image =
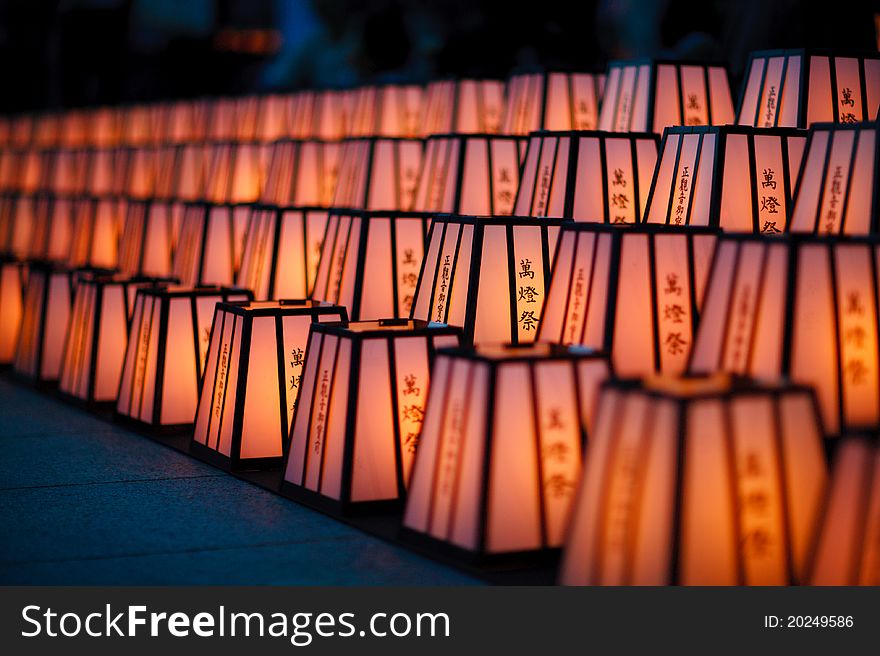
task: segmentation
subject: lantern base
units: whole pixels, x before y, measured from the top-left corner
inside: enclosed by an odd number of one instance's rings
[[[218,468],[227,471],[263,471],[280,469],[283,460],[283,456],[256,458],[233,458],[225,455],[198,442],[192,441],[189,447],[189,454]]]
[[[394,513],[402,512],[404,502],[402,498],[359,502],[336,500],[283,480],[279,490],[281,495],[328,515],[336,517],[345,517]]]

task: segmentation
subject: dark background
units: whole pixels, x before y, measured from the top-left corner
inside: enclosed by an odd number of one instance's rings
[[[878,0],[834,2],[781,0],[538,0],[534,2],[475,0],[0,0],[0,111],[9,111],[322,86],[347,86],[364,82],[422,82],[435,76],[462,75],[505,77],[513,69],[540,66],[601,71],[609,59],[639,56],[684,57],[725,61],[730,67],[734,83],[738,84],[749,50],[803,46],[877,50],[875,12],[880,12]]]

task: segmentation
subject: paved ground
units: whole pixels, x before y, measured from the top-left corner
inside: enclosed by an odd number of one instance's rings
[[[0,379],[0,584],[98,584],[141,585],[184,584],[438,585],[475,583],[463,574],[393,546],[153,442],[44,395]]]

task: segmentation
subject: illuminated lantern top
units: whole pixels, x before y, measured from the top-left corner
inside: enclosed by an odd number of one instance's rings
[[[351,114],[348,121],[348,136],[353,137],[415,137],[420,136],[424,93],[422,87],[415,85],[398,85],[391,84],[380,86],[365,86],[353,90]]]
[[[425,94],[425,108],[422,123],[421,134],[426,137],[435,134],[464,133],[496,133],[500,131],[505,98],[504,83],[499,80],[462,79],[460,80],[437,80],[428,84]]]
[[[296,139],[317,139],[333,141],[342,139],[346,136],[347,124],[347,103],[345,97],[345,92],[334,90],[321,90],[319,91],[302,91],[296,93],[289,107],[289,136]]]
[[[332,142],[279,140],[270,145],[270,156],[260,203],[280,207],[330,207],[335,188],[340,145]]]
[[[412,206],[422,164],[423,146],[420,139],[368,138],[345,140],[340,153],[336,187],[331,205],[340,208],[379,210],[409,210]]]
[[[506,109],[502,126],[502,133],[525,136],[537,130],[563,131],[572,130],[596,130],[599,122],[599,82],[596,75],[588,73],[547,72],[543,73],[525,73],[513,75],[508,82]]]

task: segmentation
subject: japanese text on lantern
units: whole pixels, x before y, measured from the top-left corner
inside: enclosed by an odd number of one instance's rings
[[[674,214],[674,220],[675,224],[682,224],[685,215],[686,207],[686,203],[688,199],[689,179],[690,176],[689,165],[683,166],[680,174],[680,178],[676,208]]]
[[[768,167],[763,169],[759,180],[761,187],[761,194],[759,210],[759,222],[761,225],[760,232],[766,234],[775,234],[781,232],[777,225],[780,205],[778,194],[776,193],[778,181],[775,178],[775,171]]]
[[[747,561],[755,561],[770,557],[774,542],[771,520],[771,499],[772,481],[767,465],[756,451],[750,450],[743,454],[738,465],[738,482],[742,554]]]
[[[566,440],[566,427],[562,414],[562,409],[558,407],[549,407],[544,424],[544,445],[542,449],[542,467],[545,489],[545,495],[552,499],[560,499],[570,497],[575,489],[575,483],[572,470],[570,466],[572,457],[576,457],[571,452],[571,446]]]
[[[447,293],[449,285],[450,273],[452,264],[451,261],[451,256],[447,254],[444,257],[440,280],[439,291],[437,298],[437,308],[436,322],[445,322],[444,313],[445,306],[447,299]]]
[[[696,125],[703,125],[702,114],[702,108],[697,94],[693,93],[688,95],[686,110],[686,114],[685,125],[695,126]]]
[[[610,199],[611,203],[610,207],[610,211],[612,215],[611,222],[616,224],[623,223],[627,223],[627,214],[629,213],[631,200],[627,190],[628,184],[624,170],[620,168],[615,168],[612,172],[610,183],[612,188]]]
[[[532,263],[530,259],[526,258],[520,260],[520,270],[518,274],[519,281],[517,297],[517,305],[524,304],[526,308],[530,305],[538,306],[540,294],[534,283],[535,273],[532,269]],[[520,315],[519,322],[524,330],[528,332],[536,329],[538,320],[535,314],[536,310],[522,309]]]
[[[408,208],[412,206],[414,201],[417,190],[419,174],[419,170],[413,166],[406,166],[402,175],[401,196],[401,207]]]
[[[827,210],[825,213],[825,221],[823,227],[824,231],[828,233],[835,233],[839,216],[838,207],[840,204],[840,197],[842,193],[842,181],[843,177],[842,166],[836,165],[830,183],[828,193]]]
[[[584,269],[580,266],[575,273],[574,281],[569,308],[567,343],[575,343],[576,341],[582,315],[582,309],[585,304],[586,287],[585,282]]]
[[[852,290],[845,294],[841,317],[841,340],[843,375],[846,382],[851,385],[858,386],[867,384],[872,373],[869,363],[868,340],[870,325],[870,319],[865,301],[860,291]]]
[[[320,454],[323,443],[323,437],[326,425],[328,399],[329,393],[329,373],[327,369],[323,369],[319,393],[319,400],[316,414],[314,436],[314,442],[313,449],[316,454]]]
[[[402,300],[403,310],[406,314],[410,311],[414,298],[414,294],[418,281],[420,265],[415,256],[414,248],[405,248],[400,263],[400,283],[403,296]]]
[[[750,285],[743,285],[735,306],[735,319],[733,323],[733,333],[731,338],[730,361],[729,367],[733,372],[744,373],[747,364],[745,360],[747,353],[747,332],[752,311],[752,290]]]
[[[620,558],[629,541],[628,539],[633,527],[635,506],[637,501],[635,493],[639,477],[637,451],[632,444],[622,444],[617,458],[608,501],[606,531],[605,535],[609,563]]]
[[[854,112],[854,108],[855,102],[852,96],[852,92],[851,88],[845,87],[841,89],[840,106],[840,110],[839,114],[841,123],[854,123],[858,121]]]
[[[777,94],[775,85],[769,88],[767,95],[766,110],[765,119],[763,127],[774,127],[774,122],[776,110],[776,100]]]
[[[461,402],[457,400],[451,408],[448,432],[444,436],[441,457],[439,464],[440,468],[438,490],[441,495],[448,496],[453,492],[456,469],[462,437],[463,425],[463,411]]]
[[[619,107],[617,117],[618,121],[614,131],[629,131],[631,100],[628,92],[624,92],[621,97],[619,103]]]
[[[135,368],[135,372],[133,377],[134,385],[133,389],[139,390],[143,384],[146,368],[147,358],[149,350],[150,334],[150,318],[144,310],[141,328],[141,337],[138,349]]]
[[[418,443],[424,417],[424,397],[422,387],[413,373],[408,373],[403,378],[403,386],[401,390],[401,396],[404,400],[400,412],[400,434],[402,442],[402,448],[411,454],[415,453]]]
[[[221,415],[223,398],[227,379],[228,357],[228,351],[229,347],[228,343],[224,343],[221,355],[218,369],[216,382],[214,388],[214,414],[215,418],[219,419]]]
[[[288,401],[290,405],[291,418],[295,408],[296,398],[296,394],[301,382],[302,370],[304,362],[304,352],[302,348],[293,348],[288,359],[290,370],[288,381]]]
[[[684,327],[688,312],[681,284],[677,273],[668,273],[665,278],[666,281],[662,291],[663,297],[663,321],[666,331],[663,341],[666,350],[669,355],[679,355],[684,354],[688,343],[684,336]]]
[[[515,196],[515,190],[518,183],[507,166],[502,166],[496,182],[496,203],[495,214],[510,214],[513,204]]]
[[[550,164],[545,162],[542,167],[539,176],[536,203],[535,205],[534,216],[540,217],[545,216],[550,187],[551,169]]]

